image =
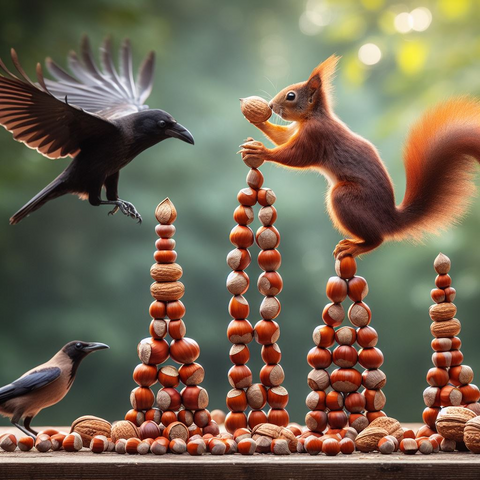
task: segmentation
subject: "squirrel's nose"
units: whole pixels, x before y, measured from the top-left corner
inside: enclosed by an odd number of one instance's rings
[[[273,109],[273,100],[269,102],[268,105],[270,109]]]

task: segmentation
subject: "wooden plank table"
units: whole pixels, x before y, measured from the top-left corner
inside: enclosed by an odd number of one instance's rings
[[[388,479],[431,479],[438,480],[459,478],[464,479],[480,479],[480,456],[468,452],[440,453],[426,456],[419,454],[408,456],[403,454],[383,455],[376,453],[366,454],[358,453],[328,457],[324,455],[293,454],[288,456],[274,456],[270,454],[258,454],[248,457],[237,454],[217,457],[210,455],[198,457],[168,454],[163,456],[145,455],[120,455],[113,453],[94,454],[85,449],[77,453],[57,452],[39,453],[35,451],[27,452],[0,452],[0,479],[10,480],[37,479],[113,479],[117,480],[174,479],[213,479],[244,480],[314,479],[318,480],[354,478],[358,479],[363,478],[375,480]],[[0,434],[13,429],[1,428]]]

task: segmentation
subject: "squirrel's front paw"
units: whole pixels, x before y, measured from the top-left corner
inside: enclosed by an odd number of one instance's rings
[[[268,152],[268,149],[264,146],[262,142],[253,140],[248,141],[240,145],[242,157],[243,158],[248,155],[254,155],[258,157],[264,158]]]

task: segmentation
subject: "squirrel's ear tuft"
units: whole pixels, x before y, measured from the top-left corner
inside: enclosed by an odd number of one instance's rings
[[[332,55],[316,67],[312,72],[308,81],[309,82],[316,83],[315,78],[321,79],[321,83],[325,88],[329,86],[333,76],[335,73],[337,64],[341,57],[334,55]]]

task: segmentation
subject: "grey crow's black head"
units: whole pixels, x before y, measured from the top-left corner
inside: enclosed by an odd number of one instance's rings
[[[71,359],[73,363],[79,362],[89,354],[97,350],[109,348],[109,346],[103,343],[76,341],[78,340],[67,343],[63,348],[62,351],[68,355]]]

